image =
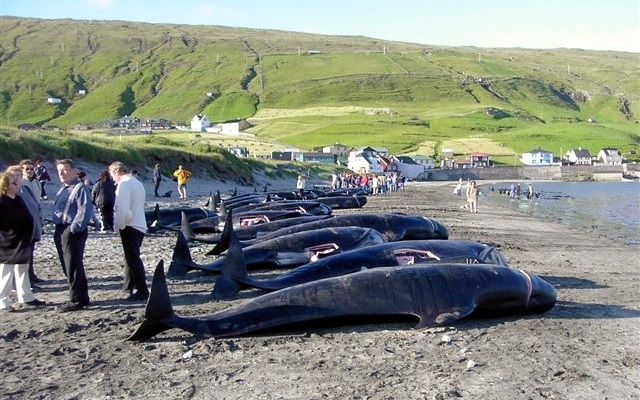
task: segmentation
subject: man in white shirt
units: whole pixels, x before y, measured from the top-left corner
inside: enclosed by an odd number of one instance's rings
[[[140,257],[140,249],[147,229],[144,206],[146,197],[145,189],[142,183],[128,172],[126,165],[121,162],[115,161],[109,167],[109,172],[117,185],[114,212],[114,226],[119,232],[123,248],[126,264],[124,270],[124,281],[123,288],[128,294],[127,300],[136,301],[146,301],[149,295],[149,291],[147,286],[144,265]]]

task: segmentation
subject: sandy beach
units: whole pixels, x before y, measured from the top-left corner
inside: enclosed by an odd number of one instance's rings
[[[600,234],[587,234],[564,225],[487,205],[480,196],[477,215],[462,209],[463,199],[452,195],[454,182],[409,184],[404,192],[370,197],[363,209],[335,210],[334,214],[398,212],[435,218],[449,228],[450,239],[473,240],[497,245],[511,266],[541,275],[558,290],[558,304],[545,314],[487,319],[463,320],[449,326],[417,330],[405,323],[345,326],[265,336],[207,340],[174,328],[140,344],[124,341],[140,324],[145,304],[125,302],[121,291],[123,256],[118,236],[91,232],[84,255],[92,306],[79,312],[59,314],[54,308],[67,298],[67,286],[53,245],[51,224],[36,249],[36,272],[47,281],[35,295],[49,305],[2,315],[0,333],[1,369],[0,392],[5,399],[444,399],[639,399],[640,393],[640,271],[638,267],[639,245],[625,245]],[[231,301],[211,301],[210,292],[217,276],[191,271],[186,278],[169,280],[169,290],[177,315],[197,315],[219,310],[261,294],[256,290],[244,292]],[[148,233],[141,248],[149,280],[158,261],[170,262],[175,232]],[[236,186],[195,179],[189,184],[192,205],[200,205],[210,191],[231,192]],[[191,248],[196,263],[209,261],[207,244]],[[180,204],[171,181],[164,181],[163,188],[174,190],[174,197],[160,202],[161,207]],[[293,181],[271,182],[271,189],[293,188]],[[146,181],[149,208],[156,204],[151,183]],[[237,187],[239,193],[253,192],[253,187]],[[452,340],[444,345],[444,334]],[[257,188],[268,182],[259,179]]]

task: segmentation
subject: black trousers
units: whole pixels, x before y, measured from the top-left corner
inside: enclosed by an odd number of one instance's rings
[[[155,197],[159,197],[159,193],[158,192],[160,184],[160,180],[157,180],[154,184],[154,195]]]
[[[78,303],[82,305],[88,305],[90,302],[88,291],[88,287],[83,260],[85,247],[88,236],[88,229],[75,233],[71,233],[69,225],[60,225],[55,226],[54,241],[64,274],[67,278],[69,286],[69,300],[74,303]]]
[[[115,207],[112,206],[108,207],[100,207],[99,210],[101,216],[102,222],[102,229],[108,231],[113,231],[114,229],[114,208]]]
[[[123,290],[131,292],[135,289],[140,294],[147,294],[149,293],[146,281],[144,265],[140,257],[140,249],[144,238],[144,234],[136,229],[126,225],[125,229],[119,231],[125,258],[126,264],[124,270],[124,275]]]

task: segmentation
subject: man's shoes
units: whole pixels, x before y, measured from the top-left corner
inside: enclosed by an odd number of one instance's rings
[[[11,306],[8,306],[8,307],[0,309],[0,312],[3,313],[12,313],[16,310]]]
[[[48,200],[48,196],[46,195],[41,197],[43,198],[42,199],[44,200]]]
[[[149,296],[149,295],[147,292],[146,294],[140,293],[135,293],[131,294],[124,300],[129,301],[147,301]]]
[[[35,299],[34,300],[28,301],[24,303],[25,305],[33,307],[37,307],[46,305],[46,302],[41,300]]]
[[[77,311],[82,309],[89,304],[76,303],[74,302],[64,302],[58,309],[58,311],[62,313],[69,312]]]

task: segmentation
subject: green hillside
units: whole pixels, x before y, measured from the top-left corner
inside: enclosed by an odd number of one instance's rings
[[[634,53],[558,49],[554,50],[453,48],[383,41],[364,37],[316,35],[281,31],[203,26],[152,24],[110,21],[42,20],[2,16],[0,27],[0,125],[10,127],[27,123],[71,129],[76,123],[91,124],[127,115],[169,119],[176,123],[188,123],[194,114],[204,113],[214,122],[246,118],[254,125],[248,131],[263,140],[307,149],[337,142],[353,146],[385,146],[392,152],[436,156],[444,148],[452,148],[457,154],[473,151],[488,152],[496,162],[513,163],[514,155],[538,147],[556,153],[580,146],[596,154],[601,147],[618,147],[629,161],[640,158],[640,56]],[[48,104],[49,96],[62,99],[59,104]]]

